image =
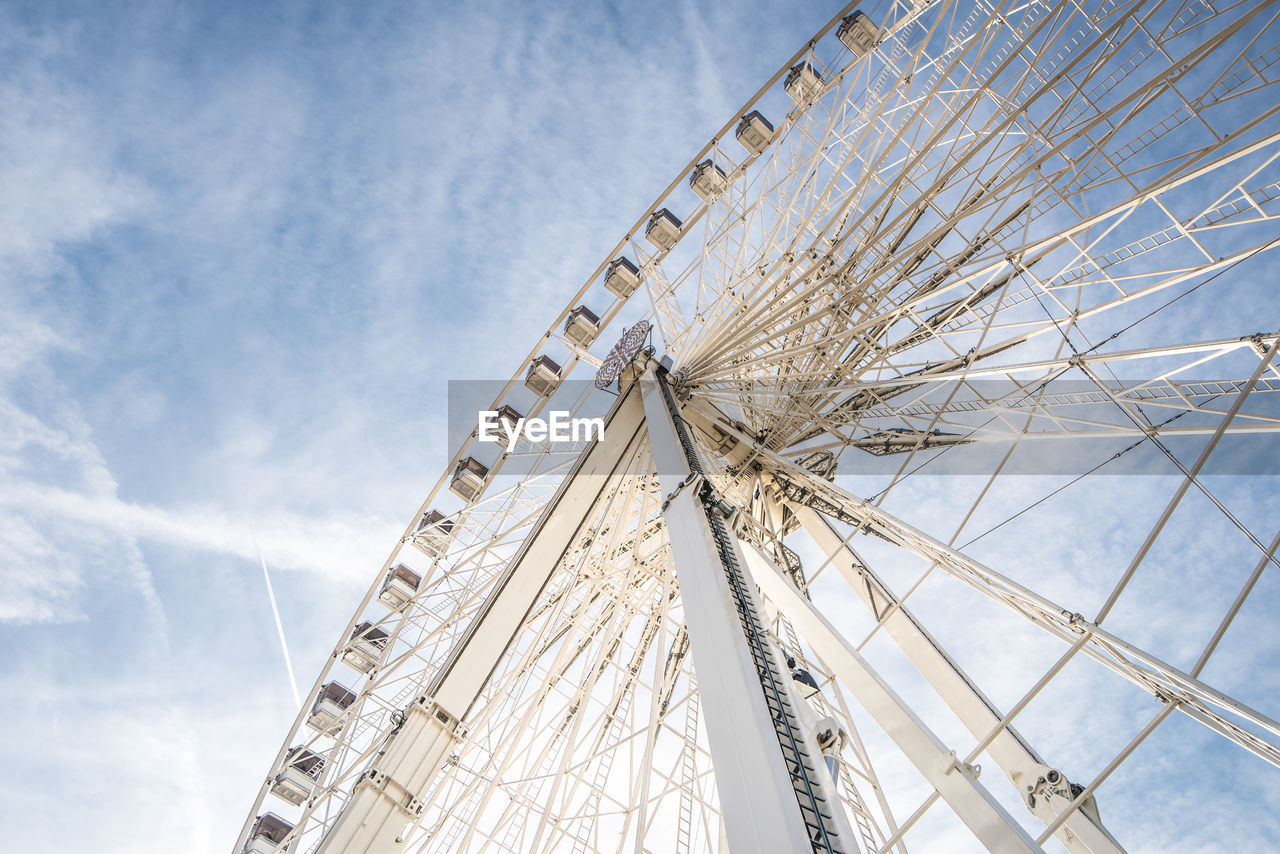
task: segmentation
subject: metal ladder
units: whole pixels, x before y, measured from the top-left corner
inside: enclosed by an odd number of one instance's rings
[[[744,571],[737,561],[733,537],[720,510],[718,499],[707,480],[689,431],[667,383],[664,371],[658,374],[658,383],[690,471],[704,477],[698,500],[705,515],[738,613],[747,647],[754,666],[813,851],[819,854],[844,854],[834,820],[833,806],[828,800],[817,775],[815,760],[805,749],[802,731],[771,645],[765,624],[756,610],[751,590]]]

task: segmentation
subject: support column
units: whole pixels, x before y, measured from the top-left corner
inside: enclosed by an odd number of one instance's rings
[[[856,852],[856,840],[835,794],[829,791],[829,776],[818,770],[822,755],[813,737],[801,727],[788,673],[781,668],[763,621],[754,588],[745,572],[737,541],[723,521],[684,422],[664,381],[651,367],[640,379],[649,439],[665,500],[663,512],[682,601],[726,832],[733,854],[777,854],[781,852]]]
[[[958,816],[989,851],[1025,854],[1042,850],[978,781],[975,771],[961,763],[882,679],[788,579],[784,578],[770,560],[757,548],[749,545],[744,548],[747,563],[761,589],[844,684]]]
[[[627,464],[643,437],[644,415],[638,392],[634,388],[623,394],[607,416],[603,439],[589,446],[568,474],[466,630],[425,690],[407,710],[405,724],[388,736],[380,752],[354,786],[351,797],[319,845],[317,854],[385,854],[402,848],[404,828],[417,819],[423,808],[420,800],[440,772],[453,745],[463,736],[461,723],[503,657],[569,547],[584,528],[587,517],[600,499],[620,487],[627,476]]]
[[[1003,718],[994,705],[872,571],[823,516],[807,505],[788,501],[784,503],[861,600],[883,624],[883,629],[975,738],[983,739]],[[1071,799],[1058,796],[1027,799],[1027,793],[1037,788],[1043,792],[1045,783],[1061,773],[1048,765],[1012,727],[1004,727],[989,744],[986,751],[1016,787],[1032,813],[1047,824],[1053,821]],[[1123,849],[1102,825],[1094,803],[1088,809],[1076,810],[1054,834],[1072,854],[1123,854]]]

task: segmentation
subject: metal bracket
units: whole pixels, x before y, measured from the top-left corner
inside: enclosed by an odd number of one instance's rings
[[[962,774],[973,780],[977,780],[981,773],[981,765],[975,764],[967,763],[959,759],[955,750],[950,750],[946,759],[943,763],[943,769],[944,773],[950,773],[953,771],[957,771]]]
[[[361,776],[353,788],[353,793],[361,789],[369,789],[375,791],[412,819],[420,818],[424,809],[424,803],[413,795],[405,786],[393,779],[390,775],[375,768],[369,768]]]
[[[681,481],[670,493],[666,495],[660,509],[665,512],[671,503],[683,490],[693,484],[695,489],[695,494],[701,494],[701,488],[705,480],[702,474],[697,472],[690,472],[688,476]]]

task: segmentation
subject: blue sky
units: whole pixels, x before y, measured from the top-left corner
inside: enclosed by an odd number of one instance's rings
[[[39,3],[0,6],[0,494],[0,664],[10,728],[0,765],[0,815],[15,850],[225,851],[294,711],[254,544],[270,564],[303,690],[442,463],[447,379],[506,377],[576,286],[703,141],[836,10],[831,4],[330,4]]]
[[[507,377],[575,288],[691,155],[838,7],[780,1],[751,3],[330,4],[10,3],[0,6],[0,562],[0,669],[9,729],[0,752],[0,820],[15,851],[226,851],[295,711],[258,562],[259,548],[270,566],[303,691],[444,461],[446,381]],[[1073,494],[1063,502],[1086,507],[1108,538],[1086,545],[1065,530],[1035,541],[1046,566],[1069,555],[1085,575],[1115,551],[1132,551],[1147,525],[1113,496]],[[1243,781],[1266,768],[1240,751],[1177,720],[1161,748],[1193,765],[1210,757],[1232,763]],[[1275,517],[1275,489],[1237,480],[1219,487],[1255,531]],[[1150,624],[1140,610],[1116,612],[1115,623],[1178,655],[1182,626]],[[901,493],[920,515],[955,513],[972,496],[927,485]],[[1265,710],[1278,686],[1211,667],[1207,674]],[[1192,538],[1189,520],[1166,547],[1194,559],[1217,541]],[[974,554],[996,565],[1017,564],[1021,557],[980,544]],[[1145,695],[1111,712],[1130,722],[1151,709]],[[1065,576],[1044,589],[1066,600],[1081,589]],[[991,656],[992,681],[1019,663]],[[1151,516],[1169,487],[1151,481]],[[1226,661],[1239,661],[1241,641],[1229,635]],[[1255,634],[1265,615],[1245,613]],[[1014,499],[1036,496],[1030,480]],[[1257,600],[1280,601],[1270,587]]]

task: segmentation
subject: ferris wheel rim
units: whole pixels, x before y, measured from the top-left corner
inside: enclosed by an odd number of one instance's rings
[[[555,337],[555,330],[559,323],[567,317],[574,304],[580,300],[590,286],[602,273],[609,262],[609,258],[615,257],[637,233],[643,223],[658,211],[664,201],[689,171],[697,166],[705,154],[711,151],[717,140],[713,139],[711,143],[692,160],[688,168],[678,176],[667,189],[641,218],[615,250],[603,261],[574,298],[549,331],[543,337],[530,355],[531,360],[539,353],[542,346]],[[839,21],[855,4],[851,4],[839,14],[812,40],[781,70],[762,89],[740,112],[745,112],[757,102],[765,91],[776,84],[788,68],[792,67],[796,59],[802,59],[812,50],[815,43],[835,26]],[[412,523],[408,527],[401,541],[401,546],[413,538],[414,530],[420,519],[430,505],[440,488],[448,478],[449,471],[462,459],[462,455],[468,446],[464,441],[463,446],[458,450],[450,464],[435,486]],[[344,645],[348,634],[355,626],[360,617],[360,613],[364,611],[372,600],[375,594],[376,582],[375,587],[371,587],[360,609],[347,628],[339,645],[339,650]],[[289,742],[300,729],[303,724],[305,714],[305,710],[300,715],[286,743],[286,747],[282,749],[275,762],[273,768],[277,766],[284,760]],[[698,397],[699,391],[695,388],[690,388],[696,386],[699,378],[696,370],[684,376],[693,395]],[[1275,351],[1275,335],[1267,339],[1271,345],[1268,353],[1264,355],[1264,361],[1259,364],[1258,369],[1260,373]],[[495,404],[501,402],[503,396],[519,382],[520,371],[507,383]],[[625,299],[614,304],[613,311],[606,313],[604,325],[607,329],[608,321],[615,317]],[[704,215],[709,206],[700,206],[695,214],[689,221],[690,225],[697,223],[699,218]],[[781,139],[792,129],[793,125],[789,115],[788,123],[781,127],[779,135],[776,139]],[[738,437],[740,441],[757,441],[758,437],[739,431]],[[382,570],[383,574],[389,570],[399,551],[398,548],[388,560]],[[313,696],[319,688],[328,671],[327,667],[325,672],[321,676],[312,692]],[[734,117],[717,136],[723,136],[738,118]],[[924,5],[914,10],[913,14],[918,15],[923,14],[927,9]],[[727,423],[723,425],[728,432],[737,429],[733,423]],[[575,355],[566,365],[570,370],[577,360]],[[1106,634],[1095,625],[1087,631]],[[1042,333],[1049,333],[1051,338],[1052,330],[1046,326],[1042,329]],[[1092,794],[1091,790],[1087,790],[1085,794],[1078,796],[1082,799]],[[899,377],[897,381],[900,384],[908,384],[906,379]],[[1064,333],[1063,338],[1067,346],[1071,344],[1070,340]],[[1115,643],[1120,642],[1118,637],[1113,636],[1109,641]],[[823,389],[819,388],[812,393],[816,395],[823,393]],[[465,510],[470,510],[473,504],[469,501],[466,505]],[[771,451],[765,447],[759,452],[762,454]],[[1045,831],[1046,836],[1053,831],[1054,826]],[[835,85],[840,78],[830,81],[830,85]],[[263,794],[259,794],[258,805],[262,802]],[[1057,346],[1061,349],[1064,345],[1064,342],[1058,342]],[[728,401],[733,400],[732,396],[728,395],[724,399]],[[1052,602],[1040,604],[1045,607],[1051,606]],[[1226,342],[1220,342],[1222,350],[1226,347]],[[1069,359],[1077,359],[1079,354],[1074,354]],[[1238,399],[1242,403],[1247,392]],[[1000,371],[1000,366],[996,365],[994,370]],[[1057,361],[1064,362],[1070,360],[1065,358]],[[1077,361],[1073,367],[1077,367],[1081,363]],[[263,792],[265,793],[267,787],[264,783]],[[879,385],[884,385],[884,381],[880,381]],[[246,833],[248,826],[248,822],[246,822]],[[714,403],[714,399],[707,401]],[[1104,610],[1102,616],[1106,615]],[[705,245],[703,251],[706,252]],[[828,92],[832,90],[828,88]],[[920,305],[924,305],[923,301]]]

